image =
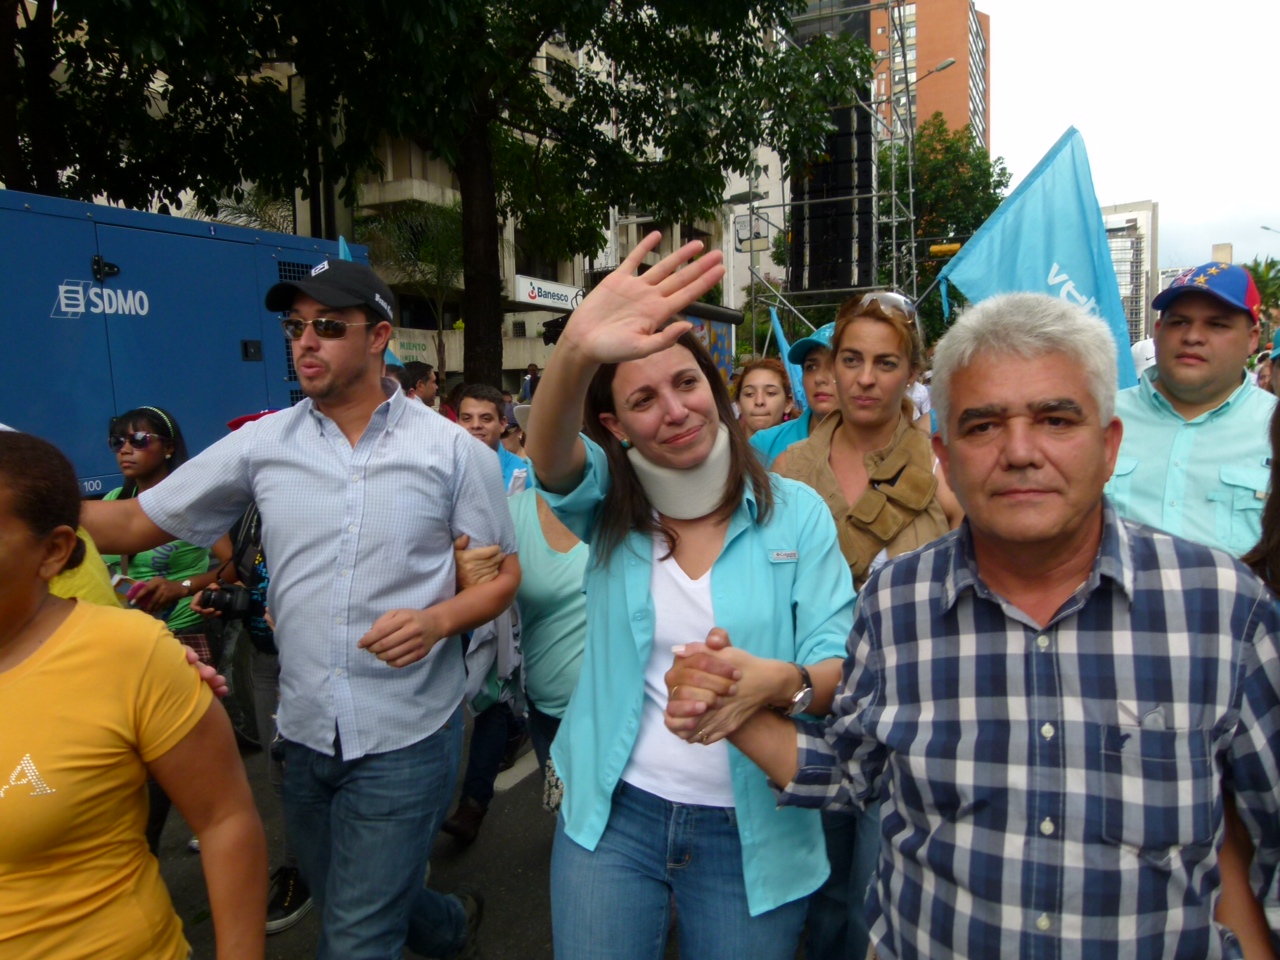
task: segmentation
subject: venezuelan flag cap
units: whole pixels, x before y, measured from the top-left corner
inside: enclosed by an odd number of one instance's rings
[[[1152,305],[1155,310],[1164,311],[1178,297],[1185,293],[1196,292],[1213,297],[1236,309],[1249,313],[1255,325],[1260,321],[1261,298],[1252,275],[1242,267],[1222,262],[1210,262],[1185,271],[1173,280],[1171,284],[1154,298]]]

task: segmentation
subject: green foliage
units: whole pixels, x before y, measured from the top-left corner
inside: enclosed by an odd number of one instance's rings
[[[967,241],[1002,202],[1011,178],[1002,158],[992,159],[968,125],[951,131],[941,113],[936,113],[918,126],[914,142],[914,161],[911,170],[914,185],[915,247],[918,292],[928,289],[946,261],[929,257],[930,244]],[[893,165],[898,165],[897,180],[900,190],[906,189],[908,160],[905,145],[883,148],[880,158],[880,183],[889,183]],[[939,297],[934,294],[920,304],[920,314],[928,342],[936,340],[946,330]],[[881,252],[882,272],[894,255],[910,251],[893,251],[887,242]],[[953,295],[953,303],[964,301]]]
[[[219,198],[215,214],[209,215],[194,207],[187,215],[197,219],[208,219],[232,225],[281,233],[292,234],[295,228],[293,200],[270,196],[261,186],[255,184],[246,189],[241,198],[227,197]]]
[[[1268,335],[1274,331],[1280,317],[1276,316],[1280,309],[1280,261],[1269,256],[1264,259],[1256,257],[1253,261],[1241,265],[1253,276],[1260,295],[1263,321],[1267,326]]]
[[[801,48],[769,39],[789,27],[796,0],[387,0],[356,4],[331,0],[70,0],[32,5],[14,0],[0,17],[0,178],[12,188],[86,199],[100,195],[137,207],[161,200],[177,208],[187,188],[211,214],[221,196],[242,199],[245,183],[258,183],[276,196],[338,182],[353,203],[364,172],[379,169],[378,150],[385,137],[410,139],[442,158],[455,172],[463,205],[467,378],[496,383],[500,365],[501,276],[498,263],[499,221],[516,219],[550,256],[597,253],[609,207],[641,211],[678,224],[718,213],[729,174],[746,174],[758,144],[802,163],[821,151],[832,126],[828,104],[850,102],[854,88],[869,76],[873,57],[859,39],[821,37]],[[272,63],[290,64],[297,75],[288,89],[261,69]]]
[[[412,288],[419,295],[433,304],[437,320],[436,331],[437,365],[442,372],[447,370],[443,331],[444,303],[461,288],[463,277],[463,225],[461,204],[456,201],[446,206],[418,201],[407,201],[392,206],[382,213],[358,220],[356,224],[356,240],[369,245],[371,263]]]
[[[301,125],[277,79],[257,75],[264,61],[250,34],[261,26],[261,5],[254,0],[187,2],[180,0],[138,4],[123,0],[80,0],[31,4],[18,0],[4,5],[0,19],[0,175],[6,187],[86,200],[101,196],[139,208],[156,201],[181,209],[183,190],[193,189],[204,212],[215,214],[219,196],[242,200],[245,181],[260,182],[278,196],[292,191],[295,179],[290,156],[305,156]]]

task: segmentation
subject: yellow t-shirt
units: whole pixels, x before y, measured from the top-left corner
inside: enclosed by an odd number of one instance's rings
[[[91,603],[114,607],[122,606],[111,584],[111,576],[92,538],[81,525],[76,532],[85,543],[86,551],[84,559],[78,567],[60,573],[51,580],[49,586],[50,593],[55,596],[70,599],[81,599]]]
[[[212,703],[212,694],[163,624],[144,613],[79,603],[57,631],[28,659],[0,675],[0,956],[8,960],[59,960],[78,958],[181,960],[188,952],[183,930],[144,837],[147,809],[145,764],[165,754],[192,730]]]

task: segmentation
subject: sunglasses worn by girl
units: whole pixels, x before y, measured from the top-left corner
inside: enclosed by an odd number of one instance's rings
[[[117,452],[127,444],[132,448],[136,450],[146,449],[153,440],[163,442],[168,439],[157,434],[140,431],[122,435],[113,435],[109,437],[108,443],[111,450]]]
[[[293,316],[286,316],[281,318],[281,326],[287,337],[293,340],[300,340],[307,326],[312,325],[317,336],[321,339],[335,340],[344,338],[349,326],[368,325],[370,321],[348,321],[340,319],[321,317],[313,319],[305,319]]]

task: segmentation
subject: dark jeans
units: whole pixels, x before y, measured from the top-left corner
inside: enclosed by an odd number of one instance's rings
[[[462,901],[424,888],[423,880],[431,848],[445,816],[459,767],[463,726],[461,709],[437,732],[410,746],[353,760],[327,756],[300,744],[287,741],[283,788],[287,830],[302,873],[323,919],[316,960],[385,960],[400,957],[404,945],[425,957],[451,957],[465,945],[466,921]]]
[[[880,847],[879,824],[880,805],[863,812],[849,813],[822,811],[827,854],[831,869],[828,879],[809,901],[805,947],[805,960],[862,960],[868,953],[869,933],[865,904],[869,886],[876,876]]]
[[[530,739],[541,770],[545,770],[551,746],[562,720],[543,713],[530,701],[527,708],[527,720]]]
[[[504,702],[491,705],[475,717],[470,743],[468,759],[461,794],[474,800],[486,810],[494,795],[494,786],[509,739],[520,734],[523,722],[516,718],[510,705]]]

